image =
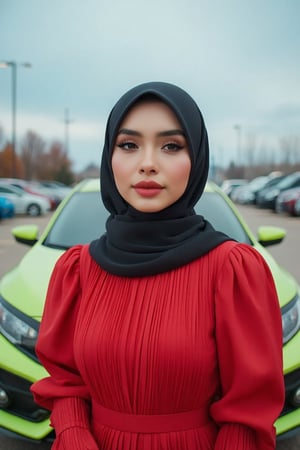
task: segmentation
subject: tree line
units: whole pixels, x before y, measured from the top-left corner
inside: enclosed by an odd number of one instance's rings
[[[35,180],[39,179],[48,180],[56,180],[68,185],[72,184],[75,179],[75,175],[72,170],[72,162],[65,151],[64,146],[61,142],[57,140],[47,144],[36,132],[29,130],[20,143],[20,149],[18,152],[14,151],[10,142],[3,143],[0,139],[0,177],[10,177],[19,178],[27,180]]]
[[[29,181],[39,179],[59,181],[68,185],[82,178],[72,170],[73,163],[68,156],[64,146],[60,141],[55,140],[47,144],[40,135],[30,129],[21,141],[19,151],[14,153],[10,142],[3,143],[3,133],[0,126],[0,177],[10,177],[21,178]],[[217,182],[227,178],[241,178],[250,179],[276,171],[288,174],[300,170],[300,137],[285,137],[279,140],[277,148],[275,149],[263,144],[258,145],[255,136],[248,135],[235,160],[233,158],[226,167],[220,165],[217,156],[211,162],[211,174]]]
[[[248,135],[244,143],[243,147],[237,155],[235,160],[231,160],[227,167],[222,170],[222,178],[232,179],[233,178],[242,178],[250,180],[256,177],[266,175],[272,172],[280,172],[283,174],[289,174],[300,170],[300,138],[296,136],[283,137],[279,140],[276,149],[262,142],[258,143],[254,135]]]

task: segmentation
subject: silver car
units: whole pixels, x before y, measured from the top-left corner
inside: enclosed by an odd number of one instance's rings
[[[15,214],[24,214],[32,216],[36,216],[43,215],[50,210],[50,204],[47,199],[37,195],[30,194],[15,186],[13,186],[7,183],[0,183],[0,195],[5,197],[12,201],[15,207]]]

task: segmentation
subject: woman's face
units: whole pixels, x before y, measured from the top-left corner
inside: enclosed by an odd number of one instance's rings
[[[144,212],[158,212],[166,208],[175,202],[183,195],[188,183],[191,167],[191,162],[187,143],[182,127],[173,111],[165,103],[158,101],[147,101],[138,103],[132,107],[122,122],[117,135],[112,157],[112,168],[117,189],[124,200],[137,210]]]

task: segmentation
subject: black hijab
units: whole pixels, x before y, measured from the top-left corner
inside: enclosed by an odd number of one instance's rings
[[[110,113],[107,124],[101,166],[100,178],[102,199],[106,208],[111,213],[106,224],[106,233],[98,239],[92,242],[89,248],[92,258],[105,270],[115,275],[133,277],[150,276],[177,268],[192,261],[208,252],[230,238],[221,232],[217,232],[202,216],[195,214],[194,206],[202,194],[208,177],[209,157],[209,149],[207,133],[201,112],[192,98],[182,89],[174,85],[161,82],[150,82],[134,87],[121,97]],[[111,162],[114,145],[118,130],[126,114],[132,106],[147,95],[152,95],[167,104],[174,112],[182,126],[188,143],[191,161],[191,171],[187,187],[183,196],[170,206],[160,212],[152,213],[146,213],[138,211],[128,204],[120,195],[115,184]]]

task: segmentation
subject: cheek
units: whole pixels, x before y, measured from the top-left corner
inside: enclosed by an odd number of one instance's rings
[[[125,176],[126,174],[126,169],[127,165],[125,164],[124,163],[123,159],[118,152],[114,153],[113,152],[112,161],[112,169],[116,184],[119,184]]]
[[[178,188],[180,184],[180,186],[185,188],[187,185],[189,180],[191,168],[191,162],[189,158],[185,158],[177,164],[173,166],[173,175],[174,179],[176,179],[178,183]]]

